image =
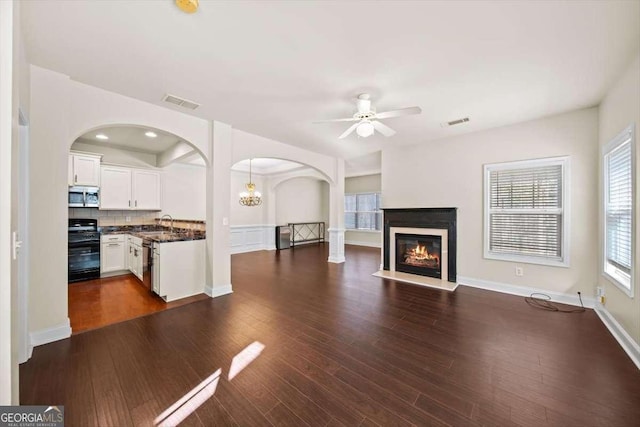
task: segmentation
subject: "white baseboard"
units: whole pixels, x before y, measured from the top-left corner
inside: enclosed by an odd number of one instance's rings
[[[382,245],[378,242],[369,242],[350,240],[345,240],[345,244],[348,245],[352,245],[370,247],[380,248],[381,246]]]
[[[578,295],[567,294],[538,288],[518,286],[504,283],[490,281],[461,276],[457,275],[457,282],[461,285],[504,293],[521,296],[529,296],[533,293],[541,293],[551,296],[551,301],[576,306],[580,306],[580,301]],[[584,307],[589,308],[594,308],[595,302],[595,298],[582,295]]]
[[[225,295],[233,293],[232,286],[231,284],[223,286],[219,286],[214,288],[210,286],[206,286],[205,289],[205,294],[206,294],[212,298],[214,298]]]
[[[331,257],[331,255],[328,259],[328,262],[335,263],[343,263],[345,262],[345,258],[344,256],[340,257]]]
[[[606,308],[600,304],[597,304],[594,310],[604,324],[638,368],[640,369],[640,347]]]
[[[30,346],[34,347],[37,346],[49,343],[68,338],[70,337],[72,331],[70,325],[70,321],[68,317],[65,322],[59,325],[49,328],[37,331],[32,332],[29,334],[30,342]]]

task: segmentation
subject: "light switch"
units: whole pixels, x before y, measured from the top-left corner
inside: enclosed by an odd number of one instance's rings
[[[229,221],[227,217],[223,217],[222,224],[223,222],[223,225],[227,226],[229,223]]]

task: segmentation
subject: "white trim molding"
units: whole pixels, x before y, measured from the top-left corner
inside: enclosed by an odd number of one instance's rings
[[[67,318],[65,322],[56,326],[49,328],[37,331],[32,332],[29,334],[30,338],[30,346],[33,347],[49,343],[68,338],[71,336],[72,331],[69,318]]]
[[[493,291],[520,296],[529,296],[533,293],[541,293],[551,296],[551,301],[574,306],[580,306],[580,300],[577,294],[573,295],[559,292],[530,287],[520,286],[504,283],[466,277],[458,275],[456,280],[460,285]],[[594,308],[595,304],[595,298],[582,295],[582,300],[585,308]]]
[[[258,224],[254,225],[240,225],[230,226],[230,253],[235,254],[263,250],[275,250],[275,225],[269,224],[263,225]]]
[[[380,248],[382,246],[380,242],[369,242],[363,241],[351,240],[347,239],[349,240],[345,240],[345,244],[348,245],[352,245],[369,247]]]
[[[640,369],[640,347],[613,316],[603,305],[597,304],[594,310],[609,331],[618,342],[637,367]]]
[[[233,293],[232,286],[231,284],[223,286],[218,286],[214,288],[211,286],[205,286],[205,294],[212,298],[215,298],[220,296],[227,295]]]
[[[600,270],[602,276],[631,298],[634,298],[635,288],[635,281],[634,281],[636,265],[636,211],[637,207],[636,194],[636,158],[635,125],[632,123],[602,148],[601,152],[603,188],[603,197],[601,201],[601,216],[604,220],[602,239],[603,245],[601,254],[602,258]],[[629,143],[631,169],[630,173],[631,177],[631,221],[630,240],[631,259],[630,273],[621,270],[613,262],[609,262],[608,257],[607,217],[608,205],[607,201],[610,188],[608,177],[609,175],[609,166],[608,157],[627,142]]]

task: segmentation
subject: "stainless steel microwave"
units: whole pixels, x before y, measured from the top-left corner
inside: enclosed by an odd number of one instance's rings
[[[99,187],[94,187],[74,186],[69,188],[68,205],[70,207],[99,207]]]

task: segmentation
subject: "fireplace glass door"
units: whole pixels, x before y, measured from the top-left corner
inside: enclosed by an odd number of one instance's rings
[[[395,233],[396,243],[396,258],[395,270],[397,271],[437,278],[441,279],[441,236],[425,235],[403,234]]]

